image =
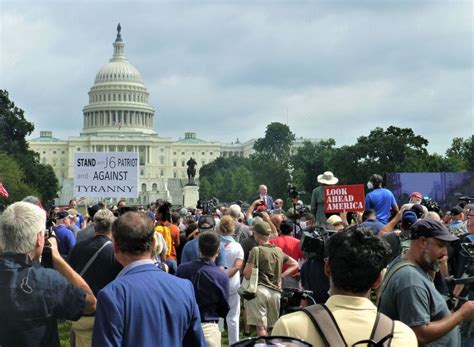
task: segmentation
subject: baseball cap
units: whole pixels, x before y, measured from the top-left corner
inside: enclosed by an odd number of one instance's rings
[[[410,210],[407,210],[403,212],[402,219],[402,223],[405,227],[409,227],[415,223],[418,219],[418,217],[416,213],[414,211]]]
[[[78,211],[75,209],[68,209],[67,212],[69,216],[74,217],[78,215]]]
[[[343,222],[342,221],[342,220],[340,216],[337,215],[333,215],[331,216],[327,219],[327,223],[332,224],[330,225],[335,225]]]
[[[69,216],[69,213],[67,211],[63,210],[59,212],[56,215],[56,219],[59,219],[57,220],[65,218]]]
[[[461,214],[462,212],[463,214],[463,210],[460,206],[457,206],[453,207],[450,211],[452,216],[456,216]]]
[[[412,192],[410,196],[412,198],[417,198],[421,200],[423,200],[423,197],[421,193],[419,192]]]
[[[203,216],[199,219],[198,226],[199,229],[213,229],[215,225],[215,222],[213,217],[208,215],[204,215],[206,216]]]
[[[271,229],[270,225],[266,222],[262,221],[254,224],[253,227],[254,232],[264,236],[269,236],[271,233]]]
[[[422,219],[413,224],[410,228],[411,235],[411,239],[413,240],[417,239],[422,236],[429,238],[432,237],[440,240],[449,242],[458,240],[458,238],[450,234],[449,230],[445,226],[439,222],[434,220],[426,219]]]
[[[417,218],[421,218],[424,214],[425,212],[422,206],[423,205],[418,204],[414,204],[411,208],[410,210],[414,212],[416,214]]]

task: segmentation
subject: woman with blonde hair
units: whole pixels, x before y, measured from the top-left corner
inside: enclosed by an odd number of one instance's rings
[[[166,272],[170,271],[169,270],[168,267],[162,260],[162,256],[165,252],[164,247],[165,244],[164,239],[161,233],[155,231],[154,234],[155,246],[153,250],[152,251],[152,258],[155,263],[156,266],[162,270]]]

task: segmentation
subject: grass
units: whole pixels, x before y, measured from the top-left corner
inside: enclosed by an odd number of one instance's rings
[[[59,323],[58,327],[59,333],[60,343],[61,347],[68,347],[70,346],[69,339],[70,334],[71,322],[70,321],[66,321],[62,323]]]
[[[69,342],[70,330],[71,326],[71,322],[68,321],[61,323],[58,325],[59,329],[59,333],[60,343],[61,347],[69,347],[70,343]],[[229,346],[227,330],[222,333],[222,337],[221,344],[223,346]],[[240,340],[245,338],[241,332],[240,336]]]

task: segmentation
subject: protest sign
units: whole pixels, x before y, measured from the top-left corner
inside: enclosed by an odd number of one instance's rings
[[[364,184],[359,184],[355,185],[324,186],[324,213],[331,213],[355,211],[364,211],[365,203],[364,188]]]
[[[139,164],[137,152],[114,152],[110,153],[100,152],[92,153],[75,153],[74,164],[74,196],[87,197],[96,197],[107,198],[111,197],[122,198],[136,198],[138,195],[138,176]]]

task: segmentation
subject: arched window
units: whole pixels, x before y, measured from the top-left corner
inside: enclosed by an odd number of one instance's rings
[[[144,182],[141,187],[141,191],[144,192],[146,192],[146,185]]]
[[[154,183],[152,185],[152,191],[155,191],[156,193],[157,189],[157,185],[158,184]]]

